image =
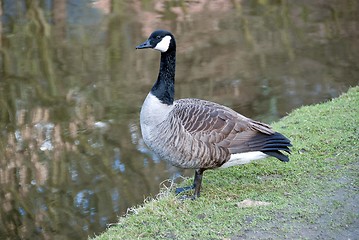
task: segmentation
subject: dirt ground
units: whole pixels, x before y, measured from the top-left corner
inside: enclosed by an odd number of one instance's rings
[[[357,217],[359,214],[359,187],[354,183],[358,183],[358,173],[354,173],[349,176],[344,176],[340,179],[338,179],[336,183],[339,181],[341,186],[334,191],[329,192],[328,194],[320,197],[314,197],[311,201],[315,214],[312,219],[301,219],[299,214],[287,213],[280,212],[276,214],[274,221],[263,224],[255,229],[247,229],[244,234],[232,237],[231,240],[248,239],[322,239],[355,240],[359,239],[359,220]],[[248,220],[253,222],[253,217]],[[356,165],[359,166],[359,161]]]

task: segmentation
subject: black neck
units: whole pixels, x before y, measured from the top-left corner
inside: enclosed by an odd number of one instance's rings
[[[174,89],[175,77],[176,55],[176,51],[175,49],[171,49],[167,52],[165,52],[161,53],[161,58],[159,74],[157,80],[153,86],[151,90],[151,93],[157,97],[161,102],[168,105],[172,105],[174,100]]]

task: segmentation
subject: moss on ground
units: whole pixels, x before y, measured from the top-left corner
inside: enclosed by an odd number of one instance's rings
[[[283,163],[273,158],[246,165],[220,170],[206,171],[204,174],[202,194],[200,198],[194,201],[181,201],[173,193],[173,188],[164,188],[156,199],[146,201],[143,205],[132,208],[126,217],[120,217],[118,223],[114,224],[94,239],[249,239],[311,239],[315,238],[326,239],[354,239],[359,236],[359,197],[358,193],[359,187],[359,87],[354,87],[340,97],[328,102],[312,106],[303,107],[294,111],[278,123],[273,124],[274,128],[292,140],[293,145],[289,163]],[[271,203],[267,206],[258,206],[243,208],[238,204],[246,199]],[[188,180],[180,185],[187,185],[192,180]]]

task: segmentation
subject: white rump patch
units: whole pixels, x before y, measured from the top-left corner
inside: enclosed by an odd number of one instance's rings
[[[240,153],[236,154],[232,154],[231,157],[228,162],[224,163],[220,168],[225,168],[233,166],[246,164],[251,162],[255,160],[258,160],[264,158],[269,157],[268,155],[263,153],[264,152],[257,151],[253,151],[255,152]]]
[[[153,48],[162,52],[166,52],[168,50],[171,40],[171,36],[166,36]]]

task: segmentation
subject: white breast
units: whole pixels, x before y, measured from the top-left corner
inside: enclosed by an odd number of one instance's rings
[[[154,134],[158,134],[156,127],[157,126],[161,123],[167,119],[168,115],[172,109],[173,109],[174,105],[169,105],[161,103],[161,101],[155,96],[151,93],[149,93],[146,98],[142,106],[140,116],[140,122],[142,134],[145,141],[150,138]]]

